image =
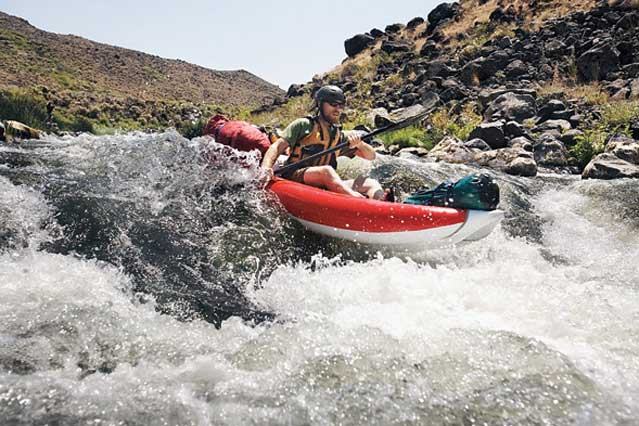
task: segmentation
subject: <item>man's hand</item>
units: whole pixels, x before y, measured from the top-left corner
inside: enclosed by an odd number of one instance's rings
[[[359,134],[359,132],[351,131],[353,132],[348,132],[347,136],[349,143],[349,147],[352,149],[359,149],[361,146],[363,142]]]

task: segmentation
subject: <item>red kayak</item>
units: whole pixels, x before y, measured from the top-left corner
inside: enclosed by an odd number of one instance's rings
[[[433,246],[464,241],[473,241],[484,237],[490,233],[503,217],[503,212],[499,210],[489,211],[455,209],[451,208],[394,203],[353,197],[332,192],[280,178],[275,178],[267,188],[276,194],[288,213],[310,230],[320,234],[367,244],[410,246],[415,245]]]

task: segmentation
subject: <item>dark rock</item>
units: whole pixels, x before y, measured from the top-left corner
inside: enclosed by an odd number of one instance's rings
[[[627,77],[632,78],[639,77],[639,63],[631,63],[633,64],[624,65],[621,70]]]
[[[473,160],[474,156],[474,152],[473,149],[466,147],[462,141],[453,137],[445,137],[428,153],[427,158],[438,161],[442,161],[450,163],[467,163]]]
[[[505,72],[507,76],[511,78],[518,77],[524,75],[528,72],[528,67],[522,60],[516,59],[507,65]]]
[[[424,23],[425,22],[424,18],[420,17],[415,17],[408,22],[406,26],[409,29],[413,29],[418,26]]]
[[[406,41],[394,41],[386,40],[382,42],[381,49],[383,51],[390,54],[396,52],[410,52],[413,48],[413,44]]]
[[[525,94],[519,94],[511,92],[506,92],[498,97],[490,103],[484,115],[486,119],[491,119],[494,117],[521,122],[528,118],[534,117],[536,113],[536,107],[535,100],[531,95]]]
[[[374,37],[364,34],[358,34],[353,37],[349,39],[347,39],[344,43],[346,54],[350,57],[352,57],[359,53],[374,43]]]
[[[604,44],[593,48],[587,51],[577,58],[577,65],[581,78],[586,81],[601,81],[608,73],[617,69],[620,65],[620,52],[613,46],[609,43]]]
[[[514,8],[510,7],[508,9],[496,8],[489,16],[489,20],[493,22],[507,23],[511,23],[515,21],[516,17],[514,12]]]
[[[619,158],[635,165],[639,165],[639,142],[622,135],[615,135],[606,144],[605,152],[609,152],[612,153]]]
[[[502,49],[506,49],[512,47],[512,40],[507,36],[500,38],[497,43],[498,47]]]
[[[578,138],[583,137],[584,133],[581,131],[577,129],[572,129],[563,133],[560,137],[561,142],[565,144],[567,147],[571,147],[575,145],[578,141]]]
[[[484,90],[480,92],[478,96],[478,100],[481,105],[483,109],[487,108],[490,103],[500,96],[507,93],[512,93],[520,95],[530,95],[534,100],[537,96],[536,91],[528,89],[499,89],[495,90],[494,89],[490,90]]]
[[[408,147],[400,150],[395,154],[399,157],[409,158],[414,156],[417,157],[422,157],[426,156],[429,152],[426,148],[420,147]]]
[[[594,179],[605,179],[628,178],[639,178],[639,166],[626,161],[619,158],[611,152],[606,152],[595,156],[585,168],[582,175],[583,179],[593,178]]]
[[[627,13],[616,22],[615,27],[616,28],[624,30],[628,30],[635,29],[639,27],[639,15],[635,13]]]
[[[567,150],[561,142],[557,140],[547,140],[536,143],[533,147],[534,157],[537,163],[537,164],[545,166],[555,166],[562,167],[568,164],[567,160],[568,154]]]
[[[474,129],[470,134],[469,139],[473,139],[478,138],[484,141],[493,149],[503,148],[507,146],[506,140],[503,129],[504,123],[500,121],[499,122],[483,123]]]
[[[531,177],[536,176],[538,169],[536,162],[531,158],[521,157],[521,156],[514,159],[507,167],[504,171],[508,174],[518,176],[527,177]]]
[[[516,148],[504,148],[500,149],[475,153],[474,162],[481,166],[505,172],[512,175],[527,176],[534,176],[537,172],[537,166],[531,154]]]
[[[481,139],[477,138],[473,138],[463,144],[468,148],[477,149],[482,151],[486,151],[491,149],[491,148],[486,142]]]
[[[508,143],[508,146],[529,152],[533,152],[533,145],[530,140],[525,137],[519,137],[511,139]]]
[[[420,50],[419,55],[426,58],[429,58],[435,55],[436,55],[439,50],[437,47],[437,43],[432,40],[430,40],[425,43],[424,44]]]
[[[505,135],[509,138],[515,138],[520,137],[527,136],[527,133],[525,129],[522,125],[515,121],[508,121],[503,127]]]
[[[550,117],[554,112],[564,110],[566,109],[566,105],[560,100],[553,99],[549,101],[538,110],[537,116],[539,117],[538,122],[542,122],[550,118]]]
[[[563,120],[548,120],[544,122],[535,126],[532,131],[536,133],[541,133],[555,130],[559,132],[560,134],[571,129],[572,127],[569,121]]]
[[[453,18],[458,14],[459,10],[459,4],[455,2],[456,3],[444,3],[440,4],[436,7],[428,14],[427,18],[428,22],[427,33],[432,34],[434,30],[442,21]]]
[[[370,35],[376,39],[386,35],[386,33],[380,29],[374,28],[370,31]]]
[[[399,23],[394,23],[396,24],[391,24],[387,26],[386,25],[385,32],[388,34],[392,34],[397,33],[402,30],[405,26],[403,24]]]
[[[567,48],[565,44],[561,40],[553,39],[544,45],[544,49],[546,56],[550,57],[554,57],[561,56]]]
[[[568,121],[569,121],[573,128],[576,128],[580,126],[584,119],[583,115],[579,114],[575,114],[571,116]]]
[[[441,77],[446,78],[456,73],[456,70],[445,63],[440,61],[437,61],[430,63],[427,70],[427,74],[429,78],[436,77]]]
[[[423,90],[420,96],[421,102],[424,105],[431,106],[429,105],[435,106],[440,104],[441,100],[438,94],[432,90],[426,89],[427,90]]]
[[[570,121],[570,120],[574,115],[574,111],[570,110],[563,110],[559,111],[552,112],[549,118],[551,120],[563,120]]]
[[[416,93],[414,93],[410,92],[412,93],[407,93],[402,96],[401,101],[402,106],[406,107],[414,105],[418,100],[421,97]]]
[[[290,98],[293,98],[297,96],[302,96],[304,93],[304,85],[302,84],[291,84],[286,92],[286,96]]]

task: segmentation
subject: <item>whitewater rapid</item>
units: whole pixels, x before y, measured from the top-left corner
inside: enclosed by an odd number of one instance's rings
[[[530,180],[499,175],[507,219],[488,238],[465,246],[409,253],[395,253],[310,237],[247,181],[256,180],[257,168],[238,169],[225,153],[210,145],[220,162],[213,168],[198,160],[202,141],[187,141],[172,133],[57,139],[28,153],[48,160],[0,166],[0,424],[485,424],[611,425],[639,423],[639,333],[638,329],[639,193],[634,180],[584,181],[568,176],[549,175]],[[404,176],[402,182],[467,173],[467,168],[386,158],[370,169],[382,177]],[[4,146],[0,150],[7,157],[21,149]],[[215,311],[223,301],[230,315]],[[89,225],[80,227],[81,217],[92,218]],[[207,302],[210,292],[220,296]]]

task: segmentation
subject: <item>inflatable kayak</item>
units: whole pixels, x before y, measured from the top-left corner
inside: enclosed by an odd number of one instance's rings
[[[308,229],[319,234],[366,244],[372,244],[402,246],[434,246],[478,240],[486,236],[493,230],[503,217],[503,211],[462,210],[453,208],[395,203],[353,197],[335,193],[284,179],[276,178],[269,183],[268,189],[275,193],[288,213]]]

